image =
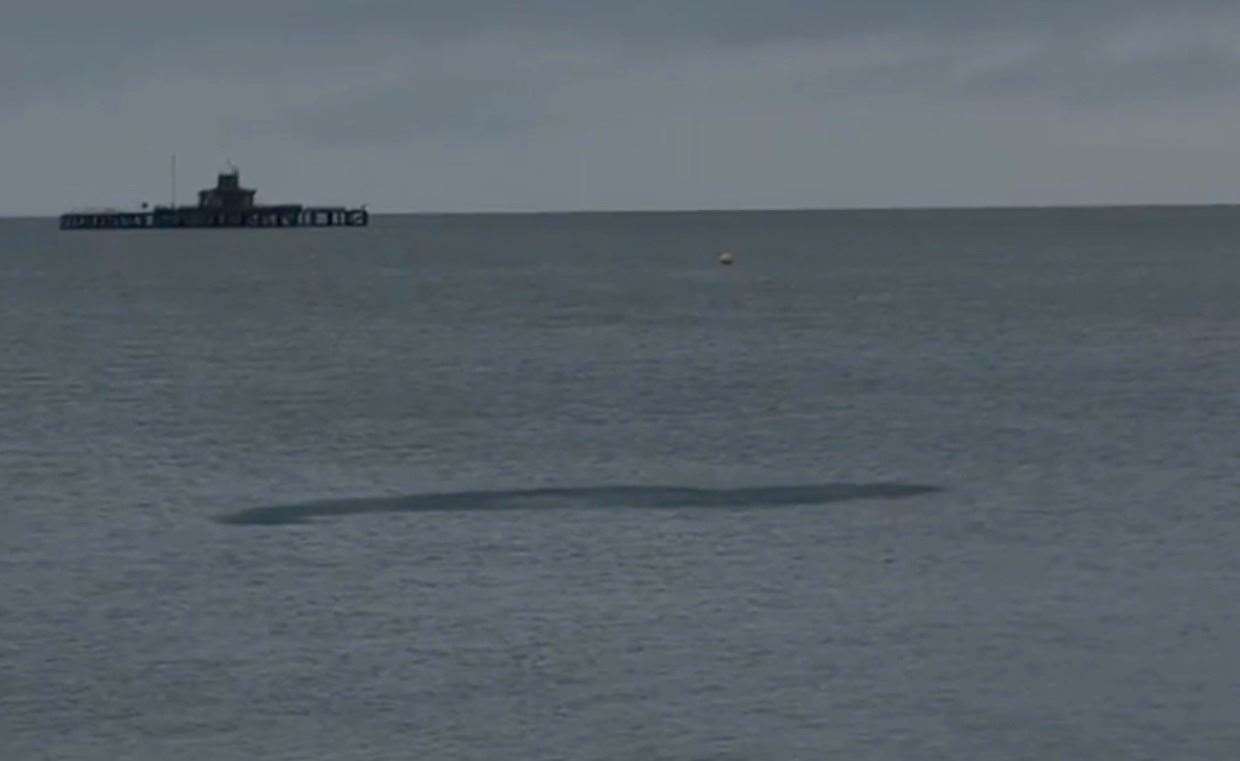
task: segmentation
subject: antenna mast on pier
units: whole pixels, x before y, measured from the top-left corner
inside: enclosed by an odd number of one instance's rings
[[[176,156],[174,153],[171,157],[171,208],[175,210],[176,206]]]

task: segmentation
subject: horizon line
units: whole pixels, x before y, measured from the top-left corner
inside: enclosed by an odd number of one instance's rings
[[[945,204],[915,205],[747,207],[712,207],[664,209],[654,208],[516,210],[476,210],[470,211],[450,210],[388,211],[370,210],[371,216],[551,216],[582,215],[718,214],[737,213],[798,213],[821,212],[834,213],[867,212],[991,211],[1103,210],[1114,209],[1150,209],[1157,208],[1178,209],[1240,207],[1240,200],[1209,202],[1112,202],[966,205]],[[50,214],[0,214],[1,221],[58,219],[63,212]]]

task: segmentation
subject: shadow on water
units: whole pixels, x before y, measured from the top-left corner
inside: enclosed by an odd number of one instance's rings
[[[729,508],[738,509],[821,504],[854,500],[910,497],[942,491],[936,486],[896,483],[833,483],[820,485],[776,486],[726,489],[644,486],[615,486],[416,494],[392,497],[347,499],[251,508],[217,517],[224,524],[260,526],[299,524],[313,519],[371,513],[556,509],[598,509],[615,508],[640,509]]]

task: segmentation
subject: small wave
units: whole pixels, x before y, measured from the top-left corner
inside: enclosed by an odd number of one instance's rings
[[[834,483],[817,485],[775,486],[722,489],[658,486],[609,486],[431,493],[386,497],[345,499],[250,508],[218,517],[217,522],[234,525],[267,526],[305,523],[314,519],[376,513],[553,509],[685,509],[693,508],[740,509],[822,504],[853,500],[913,497],[943,491],[939,486],[885,482],[881,483]]]

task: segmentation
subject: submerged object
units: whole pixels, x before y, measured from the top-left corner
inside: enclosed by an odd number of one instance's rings
[[[732,253],[724,251],[726,252],[721,253],[718,259],[719,264],[727,266],[734,264],[734,258]]]
[[[218,175],[216,187],[200,190],[197,206],[178,206],[174,203],[149,209],[145,203],[141,211],[87,210],[68,212],[60,216],[60,229],[65,230],[204,228],[330,227],[335,226],[361,227],[369,224],[369,213],[365,208],[327,207],[309,207],[298,204],[260,205],[253,200],[257,191],[240,186],[239,170],[231,167]]]

